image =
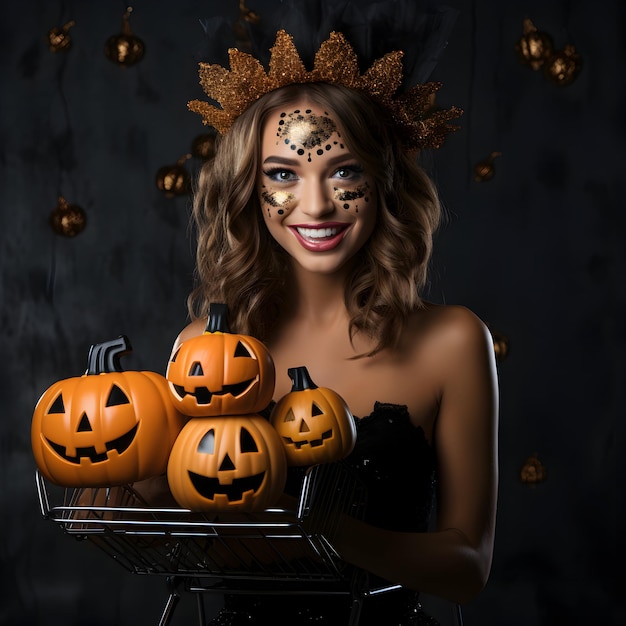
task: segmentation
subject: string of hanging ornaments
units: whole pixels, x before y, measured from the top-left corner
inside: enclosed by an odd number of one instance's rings
[[[567,44],[560,50],[555,50],[552,36],[546,32],[538,30],[530,18],[525,18],[523,22],[523,33],[515,48],[516,54],[521,63],[528,66],[535,71],[542,70],[544,76],[551,82],[560,86],[567,86],[574,82],[582,69],[582,61],[575,48],[572,44]]]
[[[80,205],[69,203],[59,191],[57,205],[51,212],[49,216],[49,222],[52,229],[58,235],[69,238],[74,237],[82,232],[86,225],[86,213]],[[63,26],[51,28],[47,34],[47,42],[49,50],[54,53],[66,53],[71,49],[72,43],[70,29],[75,26],[75,20],[69,20]],[[66,56],[61,63],[58,75],[60,97],[62,102],[67,128],[63,136],[56,139],[56,148],[61,169],[60,178],[62,178],[63,162],[62,147],[71,144],[72,134],[69,121],[69,113],[62,86],[62,78],[66,60]]]
[[[239,6],[239,11],[237,20],[232,24],[232,30],[235,41],[235,47],[244,52],[252,53],[252,44],[249,33],[248,24],[258,24],[261,20],[261,16],[254,11],[248,8],[245,4],[245,0],[238,0]],[[192,141],[191,152],[193,157],[200,159],[204,161],[209,160],[214,156],[215,147],[216,131],[212,128],[210,131],[199,135]]]
[[[217,133],[213,128],[206,132],[198,135],[192,140],[190,153],[184,155],[175,163],[164,166],[158,169],[156,176],[156,187],[169,198],[187,195],[191,187],[191,177],[185,166],[186,162],[192,157],[204,162],[213,158],[215,151],[215,142]],[[260,15],[248,8],[243,0],[238,0],[239,8],[238,17],[232,25],[232,31],[235,41],[235,47],[244,52],[252,52],[252,45],[247,27],[248,24],[257,24],[261,19]]]

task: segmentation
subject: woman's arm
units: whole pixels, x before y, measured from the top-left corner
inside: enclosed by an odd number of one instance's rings
[[[434,443],[436,447],[438,472],[438,501],[437,530],[431,533],[401,533],[382,530],[352,519],[342,525],[332,540],[337,550],[345,560],[392,582],[460,603],[470,600],[484,587],[490,571],[494,538],[497,491],[497,417],[498,407],[496,373],[493,345],[489,331],[470,311],[460,307],[444,307],[429,342],[429,361],[438,377],[440,388],[440,404],[435,428]]]

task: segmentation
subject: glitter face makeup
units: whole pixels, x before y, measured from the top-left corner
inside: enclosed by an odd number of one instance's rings
[[[331,143],[329,139],[336,133],[338,140],[340,136],[334,123],[327,115],[319,116],[312,113],[310,109],[306,109],[303,114],[299,108],[291,113],[281,112],[277,135],[278,141],[281,141],[299,156],[307,155],[307,161],[311,163],[311,155],[314,153],[319,156],[323,155],[325,151],[330,151],[333,145],[339,145],[342,149],[344,145],[337,140]]]
[[[344,210],[348,210],[353,209],[357,214],[359,210],[359,200],[362,200],[366,203],[370,201],[370,188],[368,183],[366,183],[353,189],[334,188],[334,198],[341,203]]]
[[[294,103],[294,107],[276,111],[268,116],[262,134],[261,168],[258,175],[257,189],[265,223],[274,239],[287,251],[296,264],[310,271],[329,273],[337,271],[365,244],[375,227],[377,208],[376,196],[372,181],[344,143],[341,128],[334,115],[316,105]]]
[[[270,218],[272,214],[272,209],[275,209],[278,215],[283,215],[287,211],[288,211],[295,198],[293,194],[283,191],[268,191],[264,184],[260,195],[262,203],[265,207]]]

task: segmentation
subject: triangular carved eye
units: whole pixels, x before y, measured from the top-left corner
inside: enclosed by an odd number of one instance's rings
[[[210,454],[214,454],[215,448],[215,434],[214,429],[210,429],[202,438],[199,443],[197,450],[200,453]]]
[[[48,414],[61,414],[65,413],[64,402],[63,403],[62,392],[55,400],[49,410]]]
[[[242,453],[251,452],[258,452],[258,448],[255,441],[253,437],[247,429],[242,427],[240,434],[240,450]]]
[[[286,422],[290,422],[295,420],[295,415],[292,409],[290,408],[285,416],[284,421]]]
[[[314,416],[323,415],[324,413],[320,408],[314,401],[312,404],[312,410],[311,415]]]
[[[77,430],[77,432],[91,432],[92,428],[89,421],[86,413],[83,413],[80,420]]]
[[[190,369],[189,376],[203,376],[204,374],[202,366],[200,362],[194,362],[191,367]]]
[[[130,401],[126,395],[117,385],[113,385],[106,404],[107,407],[114,406],[125,404],[130,404]]]
[[[175,362],[180,351],[181,347],[179,347],[175,352],[171,358],[171,362]]]
[[[244,357],[253,358],[253,356],[243,343],[240,340],[237,345],[235,350],[234,357]]]

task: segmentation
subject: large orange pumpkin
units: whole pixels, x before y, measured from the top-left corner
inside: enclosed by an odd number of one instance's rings
[[[292,381],[292,390],[281,398],[272,410],[270,421],[280,436],[285,446],[288,463],[293,466],[305,466],[336,461],[346,457],[353,449],[356,442],[356,428],[354,418],[342,397],[331,389],[317,386],[312,380],[306,367],[289,368],[288,373]]]
[[[270,353],[262,342],[251,336],[231,333],[228,325],[226,304],[211,303],[206,329],[203,334],[184,341],[172,356],[167,368],[166,377],[169,382],[173,401],[182,413],[194,417],[202,417],[256,413],[266,408],[272,399],[275,383],[275,367]]]
[[[183,428],[172,449],[168,465],[167,476],[172,495],[180,505],[191,510],[207,512],[242,511],[259,511],[273,505],[285,489],[287,464],[284,451],[278,435],[267,420],[257,414],[239,416],[192,418]]]
[[[88,359],[88,369],[83,376],[70,378],[56,382],[43,393],[34,410],[31,428],[32,449],[38,468],[47,479],[62,486],[80,487],[87,486],[94,487],[127,484],[165,473],[170,450],[185,421],[170,400],[167,382],[163,376],[149,371],[124,371],[119,362],[121,356],[132,351],[127,337],[122,336],[115,340],[91,346]]]

